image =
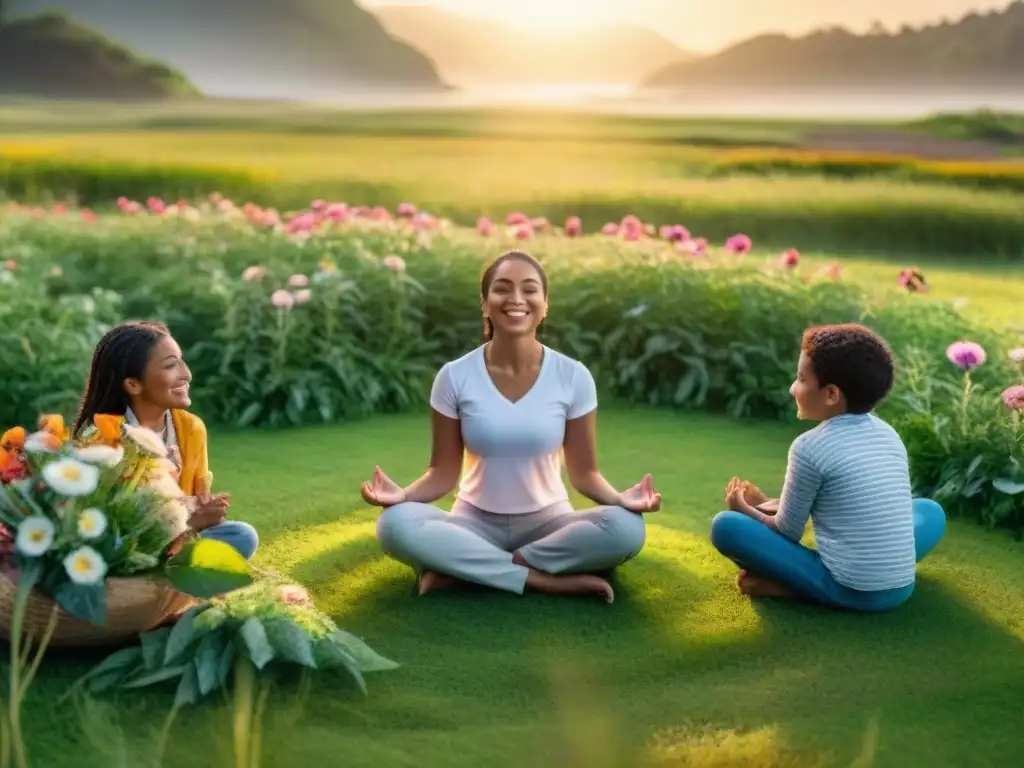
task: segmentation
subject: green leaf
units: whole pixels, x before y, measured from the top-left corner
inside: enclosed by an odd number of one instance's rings
[[[992,486],[1002,493],[1013,496],[1024,493],[1024,483],[1015,482],[1007,478],[998,478],[992,481]]]
[[[54,592],[54,599],[66,612],[78,618],[98,626],[106,626],[106,596],[105,583],[101,581],[92,585],[80,585],[69,580],[61,583]]]
[[[266,636],[277,657],[311,668],[317,667],[313,652],[312,644],[306,631],[288,619],[270,619],[263,623]]]
[[[140,688],[176,678],[182,675],[188,665],[184,664],[172,666],[163,667],[151,673],[146,674],[133,679],[123,684],[121,688],[128,689]]]
[[[200,695],[197,670],[194,664],[188,664],[181,677],[176,693],[173,706],[176,709],[186,705],[194,704],[198,699]]]
[[[163,665],[165,656],[165,650],[172,627],[162,627],[158,629],[140,634],[141,653],[145,669],[152,671]]]
[[[343,667],[356,681],[363,694],[367,693],[366,683],[358,662],[345,648],[332,642],[328,637],[316,643],[315,654],[319,668],[324,669]]]
[[[87,673],[85,678],[89,683],[89,688],[91,692],[99,694],[118,686],[131,672],[133,668],[143,657],[143,650],[136,646],[116,651]]]
[[[164,666],[182,661],[183,656],[196,637],[195,626],[195,620],[199,609],[195,607],[185,612],[171,629],[167,639],[163,662]]]
[[[200,643],[195,656],[195,664],[199,691],[204,696],[217,687],[219,682],[219,666],[222,649],[225,641],[222,633],[210,633],[205,636]]]
[[[229,638],[226,643],[218,662],[217,677],[218,686],[225,686],[234,664],[238,649],[236,644],[233,640]]]
[[[274,650],[270,644],[263,624],[256,617],[251,617],[245,621],[240,630],[240,635],[245,643],[253,664],[260,670],[274,658]]]
[[[362,672],[388,671],[399,667],[399,664],[381,655],[368,646],[363,640],[348,632],[339,629],[331,633],[327,638],[336,645],[344,649],[356,660]]]
[[[155,568],[159,565],[159,558],[150,554],[134,551],[127,554],[123,562],[124,566],[132,573]]]
[[[202,538],[189,544],[169,564],[169,577],[177,590],[199,598],[208,598],[250,585],[254,580],[249,563],[233,546],[217,540]]]

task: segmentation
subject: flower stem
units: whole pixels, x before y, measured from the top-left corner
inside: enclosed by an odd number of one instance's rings
[[[23,621],[30,589],[20,581],[16,592],[12,614],[10,646],[9,701],[10,708],[8,714],[10,740],[17,768],[27,768],[20,718],[22,686],[21,681],[21,667],[22,663],[21,646]]]
[[[37,646],[36,653],[28,670],[24,676],[20,693],[20,697],[24,697],[36,674],[58,623],[59,611],[59,606],[55,603],[51,611],[49,619],[42,638]],[[26,649],[31,646],[26,645]],[[26,662],[28,655],[26,652]]]

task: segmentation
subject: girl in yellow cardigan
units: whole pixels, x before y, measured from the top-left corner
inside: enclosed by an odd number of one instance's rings
[[[230,501],[228,494],[212,494],[212,476],[208,463],[207,432],[202,420],[188,412],[191,374],[180,349],[165,325],[151,322],[127,322],[113,328],[105,334],[96,346],[86,387],[71,434],[78,439],[97,414],[123,415],[128,423],[150,429],[162,438],[178,471],[178,483],[185,495],[195,498],[195,509],[189,521],[190,527],[201,536],[221,540],[233,546],[248,559],[254,555],[258,545],[258,533],[249,523],[224,520]]]

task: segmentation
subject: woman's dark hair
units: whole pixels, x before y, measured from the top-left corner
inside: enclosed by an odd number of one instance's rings
[[[505,261],[516,260],[529,264],[538,272],[545,298],[548,293],[548,282],[546,273],[541,264],[532,256],[522,251],[516,250],[510,250],[503,253],[491,262],[482,273],[480,291],[481,302],[486,301],[491,285],[494,280],[496,272]],[[493,326],[488,318],[483,318],[484,340],[489,342],[493,337]]]
[[[126,322],[112,328],[99,341],[94,351],[86,386],[72,430],[72,435],[78,437],[83,427],[89,423],[96,414],[124,415],[131,403],[123,385],[126,378],[142,378],[152,350],[161,339],[170,335],[168,328],[160,322]]]

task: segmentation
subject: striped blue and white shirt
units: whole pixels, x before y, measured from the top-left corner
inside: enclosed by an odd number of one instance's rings
[[[907,452],[896,430],[872,414],[845,414],[829,419],[797,438],[790,448],[785,482],[775,520],[778,531],[794,541],[800,541],[810,517],[818,554],[835,581],[855,590],[872,591],[901,588],[914,582],[916,567],[911,488]]]

